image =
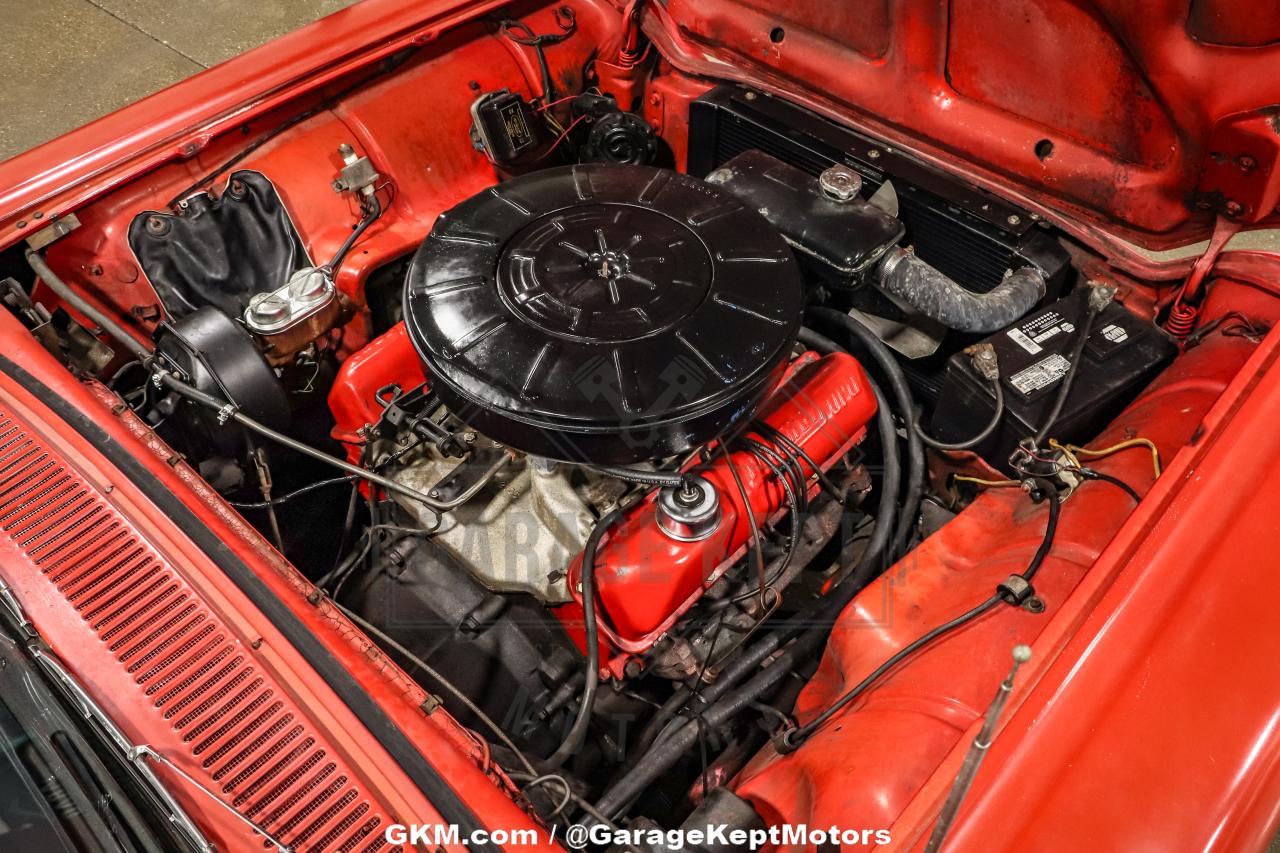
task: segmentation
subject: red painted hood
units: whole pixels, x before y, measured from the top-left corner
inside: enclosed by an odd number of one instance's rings
[[[881,135],[1007,193],[1012,188],[1056,218],[1066,214],[1107,228],[1148,247],[1175,246],[1204,236],[1215,210],[1251,222],[1275,217],[1280,188],[1275,162],[1280,144],[1280,5],[1269,0],[1009,0],[995,5],[984,0],[801,0],[780,4],[757,0],[669,0],[666,15],[649,15],[645,27],[676,65],[705,74],[754,82]]]

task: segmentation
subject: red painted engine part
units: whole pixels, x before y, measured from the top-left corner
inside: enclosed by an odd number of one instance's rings
[[[720,455],[701,473],[717,490],[723,517],[714,535],[697,542],[680,542],[668,536],[658,527],[654,497],[637,505],[601,544],[596,561],[596,582],[601,616],[600,633],[621,654],[608,663],[611,671],[619,671],[627,655],[646,651],[682,615],[744,550],[751,534],[746,512],[750,511],[762,526],[785,506],[786,494],[780,482],[755,454],[738,450],[730,455],[750,503],[746,507],[727,464]],[[798,444],[825,471],[865,435],[866,425],[877,411],[875,399],[861,365],[852,357],[839,352],[819,358],[809,353],[797,360],[790,375],[764,405],[758,417]],[[581,642],[582,609],[576,604],[558,608],[556,612]],[[570,567],[570,588],[576,590],[581,573],[581,556]]]
[[[737,776],[732,789],[753,804],[766,823],[890,827],[983,712],[1009,667],[1011,646],[1028,642],[1041,657],[1060,647],[1072,616],[1062,606],[1134,508],[1131,498],[1110,483],[1086,482],[1064,503],[1054,544],[1034,583],[1047,608],[1041,615],[1003,605],[919,651],[824,726],[793,754],[781,756],[769,745]],[[929,630],[988,598],[1009,574],[1022,571],[1043,539],[1047,510],[1017,488],[988,489],[955,518],[857,596],[835,624],[819,670],[797,699],[795,717],[801,723],[813,718],[897,651]],[[1166,465],[1178,450],[1193,440],[1207,412],[1256,347],[1248,339],[1214,334],[1184,354],[1090,446],[1102,448],[1139,435],[1154,440]],[[1151,455],[1139,448],[1091,462],[1091,467],[1123,480],[1144,495],[1155,480]],[[1210,300],[1205,321],[1221,315],[1227,303],[1251,317],[1274,318],[1277,308],[1274,298],[1232,287],[1229,298]]]
[[[332,437],[346,446],[350,461],[357,462],[365,439],[361,429],[378,421],[383,411],[377,399],[378,391],[394,384],[406,391],[419,387],[426,382],[420,359],[409,340],[404,322],[400,322],[362,348],[343,362],[328,397],[328,402],[335,419]]]

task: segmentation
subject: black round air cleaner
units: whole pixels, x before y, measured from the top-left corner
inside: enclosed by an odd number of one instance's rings
[[[675,172],[640,166],[587,164],[529,173],[484,192],[442,214],[414,259],[408,275],[404,311],[410,338],[424,361],[433,389],[458,417],[495,440],[536,455],[601,464],[625,464],[688,451],[750,414],[779,376],[801,319],[803,297],[801,275],[787,245],[763,217],[711,185]]]

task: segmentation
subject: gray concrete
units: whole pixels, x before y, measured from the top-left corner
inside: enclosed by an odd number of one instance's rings
[[[0,0],[0,19],[6,22],[5,38],[0,41],[0,117],[0,160],[6,159],[197,72],[350,4],[355,0]]]

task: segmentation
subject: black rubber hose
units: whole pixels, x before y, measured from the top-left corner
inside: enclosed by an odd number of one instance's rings
[[[998,331],[1017,321],[1035,306],[1046,293],[1044,276],[1033,267],[1025,267],[1007,275],[1000,284],[987,293],[976,293],[963,287],[913,253],[900,248],[894,248],[887,253],[876,274],[877,283],[882,290],[905,301],[923,314],[956,331],[983,334]]]
[[[855,338],[873,358],[885,376],[897,405],[898,413],[906,427],[907,453],[906,491],[903,497],[898,529],[891,554],[895,558],[904,552],[914,526],[917,512],[923,493],[926,473],[923,441],[910,426],[916,419],[915,406],[905,374],[893,353],[872,331],[844,312],[822,307],[812,307],[805,312],[813,318],[838,327]]]
[[[620,506],[606,514],[593,528],[584,546],[580,576],[586,650],[585,678],[581,702],[575,720],[564,740],[554,753],[543,762],[544,770],[553,770],[558,768],[581,748],[588,730],[595,696],[599,682],[599,661],[598,628],[595,601],[595,563],[598,547],[605,533],[623,517],[623,510]]]
[[[682,488],[690,478],[689,474],[680,472],[674,473],[659,471],[650,471],[620,466],[586,465],[592,470],[613,478],[640,485],[668,488]]]
[[[26,255],[27,262],[44,283],[64,301],[122,344],[144,363],[151,357],[152,352],[117,323],[78,294],[58,276],[51,269],[40,254],[34,250],[28,249]]]

